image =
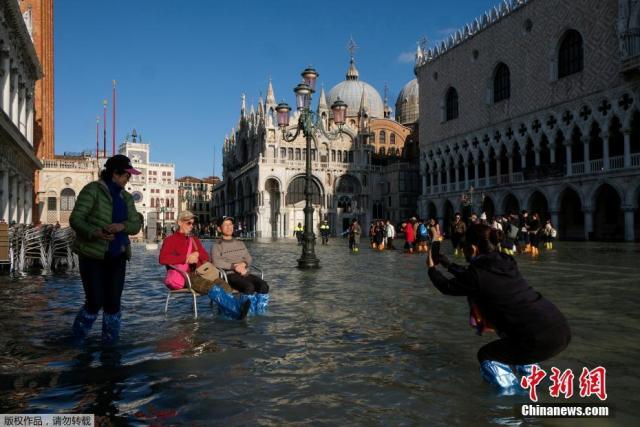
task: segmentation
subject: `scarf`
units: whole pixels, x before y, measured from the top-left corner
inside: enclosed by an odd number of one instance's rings
[[[125,202],[121,195],[122,187],[110,180],[105,182],[109,190],[112,200],[112,223],[124,223],[128,217],[128,210]],[[125,232],[119,232],[114,235],[115,239],[109,243],[108,255],[115,258],[125,252],[126,246],[130,243],[128,236]]]

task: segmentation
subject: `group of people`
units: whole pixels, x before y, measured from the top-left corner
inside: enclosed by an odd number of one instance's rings
[[[127,261],[131,259],[131,243],[129,237],[138,233],[143,225],[143,216],[137,212],[133,198],[124,188],[132,176],[142,173],[133,167],[129,158],[123,155],[115,155],[106,161],[99,179],[86,185],[78,195],[69,221],[76,234],[73,250],[78,254],[80,274],[85,296],[84,303],[75,317],[72,328],[74,338],[81,342],[88,334],[102,309],[102,341],[106,344],[112,344],[118,341],[122,322],[121,300],[124,287]],[[206,294],[219,305],[224,314],[236,318],[244,318],[252,309],[256,312],[264,311],[268,302],[269,287],[263,279],[249,273],[252,259],[244,243],[234,238],[234,218],[222,217],[216,227],[222,238],[212,246],[211,254],[207,253],[199,239],[192,233],[196,215],[189,211],[182,211],[178,218],[178,229],[164,241],[158,261],[169,268],[176,265],[188,275],[193,288],[199,293]],[[226,272],[227,282],[219,278],[204,278],[196,272],[197,268],[210,261]]]
[[[450,262],[439,250],[442,233],[436,220],[422,221],[412,218],[401,226],[406,236],[408,251],[426,251],[428,276],[439,291],[446,295],[467,296],[471,315],[471,322],[480,333],[495,329],[499,338],[481,347],[477,354],[483,379],[509,394],[519,387],[517,376],[530,374],[535,364],[557,355],[568,346],[571,336],[567,320],[557,307],[530,286],[520,273],[514,258],[503,250],[509,242],[537,247],[536,238],[544,227],[536,213],[530,217],[525,211],[518,217],[498,217],[490,224],[486,218],[472,216],[466,223],[458,213],[450,229],[456,254],[463,254],[469,265],[463,266]],[[98,180],[85,186],[78,196],[69,222],[77,234],[74,250],[78,253],[85,300],[73,323],[73,335],[81,340],[87,336],[100,311],[103,310],[102,343],[113,344],[118,340],[121,323],[121,302],[127,262],[131,256],[129,236],[138,233],[142,226],[142,217],[136,210],[133,198],[124,188],[132,175],[140,174],[125,155],[117,155],[108,159]],[[217,222],[217,230],[222,236],[208,253],[193,232],[195,217],[191,211],[182,211],[178,218],[178,229],[163,242],[158,261],[170,271],[176,269],[185,274],[194,290],[207,295],[221,307],[224,313],[235,318],[244,318],[252,309],[258,312],[267,306],[269,287],[262,278],[249,274],[252,258],[243,242],[234,238],[234,218],[224,217]],[[378,221],[371,225],[372,244],[377,248],[392,248],[396,230],[389,221]],[[348,230],[350,248],[356,252],[362,230],[357,220],[353,220]],[[210,263],[226,272],[226,280],[201,274],[199,269]],[[446,269],[449,277],[436,268],[439,264]],[[511,233],[513,225],[519,231],[515,234]]]
[[[479,217],[473,212],[465,223],[460,214],[456,213],[451,228],[451,238],[454,249],[454,255],[462,255],[462,246],[466,229],[470,224],[485,224],[498,231],[499,245],[501,251],[512,256],[519,253],[530,254],[535,257],[539,256],[540,243],[544,243],[544,248],[549,250],[553,249],[553,243],[557,235],[557,231],[549,218],[543,224],[540,214],[535,212],[530,215],[526,209],[519,214],[515,214],[494,216],[490,221],[484,212]]]

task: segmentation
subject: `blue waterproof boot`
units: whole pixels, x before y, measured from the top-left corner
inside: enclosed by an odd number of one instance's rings
[[[486,360],[481,363],[480,373],[483,379],[488,383],[499,387],[501,394],[508,395],[512,395],[516,393],[520,387],[519,382],[509,365],[496,361]]]
[[[118,342],[121,326],[121,310],[116,313],[112,314],[103,313],[102,334],[102,340],[103,344],[108,345],[112,345]]]
[[[74,321],[72,328],[73,337],[75,341],[81,342],[87,337],[91,329],[91,328],[97,317],[97,313],[93,314],[88,313],[84,305],[78,313]]]

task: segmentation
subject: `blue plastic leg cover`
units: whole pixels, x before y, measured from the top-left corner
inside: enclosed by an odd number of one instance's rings
[[[250,296],[251,302],[251,307],[249,313],[252,314],[264,314],[267,309],[269,301],[269,294],[258,293]]]
[[[536,364],[530,364],[528,365],[515,365],[515,368],[518,375],[523,376],[528,376],[532,374],[533,366],[538,366],[536,367],[540,368],[540,366]]]
[[[87,337],[93,324],[97,318],[97,314],[91,314],[87,312],[85,307],[83,306],[78,313],[74,321],[72,328],[73,335],[74,339],[78,340],[82,340]]]
[[[481,367],[480,369],[482,378],[490,384],[495,385],[503,389],[508,389],[515,388],[519,386],[518,380],[512,371],[510,366],[506,364],[496,361],[486,360],[481,363]]]
[[[244,302],[248,300],[252,302],[251,303],[249,314],[265,314],[269,300],[269,294],[255,294],[251,295],[243,294],[235,295],[225,292],[220,286],[214,286],[210,291],[208,295],[217,304],[219,313],[224,316],[233,319],[239,319],[241,316],[241,308]]]
[[[239,319],[241,316],[241,306],[250,296],[245,294],[241,294],[236,297],[231,294],[226,292],[220,286],[214,286],[210,291],[208,295],[217,304],[219,313],[222,315],[232,319]]]
[[[121,312],[119,311],[113,314],[109,314],[103,313],[102,334],[102,340],[103,344],[110,345],[114,344],[118,341],[121,327]]]

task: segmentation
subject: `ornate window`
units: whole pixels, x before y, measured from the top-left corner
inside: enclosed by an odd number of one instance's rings
[[[386,133],[383,129],[381,132],[380,130],[379,138],[380,144],[386,144]]]
[[[510,71],[507,65],[503,63],[497,65],[495,70],[493,82],[493,99],[494,103],[496,103],[510,98]]]
[[[66,188],[61,191],[61,195],[60,210],[63,211],[72,211],[75,204],[76,195],[73,189],[69,188]]]
[[[395,133],[391,133],[390,136],[390,144],[395,144],[396,142],[396,137]]]
[[[583,41],[579,32],[575,30],[569,30],[563,35],[558,54],[558,77],[560,78],[579,72],[583,70]]]
[[[445,102],[445,120],[448,121],[458,118],[458,95],[456,89],[451,87],[446,91]]]
[[[49,212],[53,212],[57,211],[57,199],[54,195],[53,197],[49,196],[48,198],[47,196],[47,209]]]

